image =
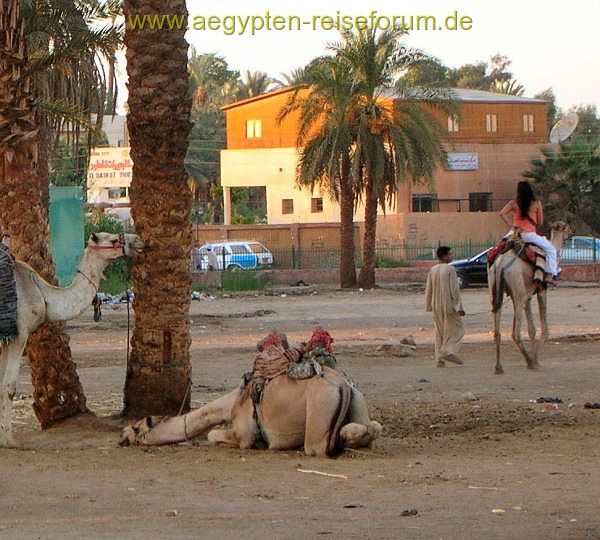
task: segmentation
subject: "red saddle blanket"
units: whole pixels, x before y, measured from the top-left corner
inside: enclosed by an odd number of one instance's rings
[[[507,239],[503,239],[499,242],[488,251],[487,256],[488,264],[491,266],[497,257],[501,254],[513,249],[517,248],[518,244],[511,240],[508,246],[509,241]],[[520,257],[534,265],[536,264],[538,253],[535,246],[531,244],[525,244],[522,256]]]
[[[519,258],[529,263],[533,266],[534,270],[533,280],[538,288],[546,288],[549,277],[546,273],[546,255],[544,250],[537,245],[524,243],[520,238],[516,240],[510,239],[503,239],[496,245],[488,251],[488,265],[491,266],[498,256],[511,250],[515,252]]]

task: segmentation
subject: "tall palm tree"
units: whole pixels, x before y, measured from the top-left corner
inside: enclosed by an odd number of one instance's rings
[[[313,190],[317,186],[340,204],[340,287],[351,288],[356,286],[354,230],[354,211],[355,199],[350,167],[355,141],[353,127],[347,116],[347,111],[351,109],[352,93],[352,85],[344,66],[334,57],[322,57],[315,60],[304,69],[301,78],[302,84],[293,91],[279,115],[278,122],[295,113],[299,114],[298,128],[296,145],[299,149],[299,159],[296,174],[297,185]]]
[[[55,95],[50,79],[58,80],[56,65],[61,61],[64,68],[67,56],[64,44],[81,36],[90,16],[100,12],[76,3],[56,0],[2,2],[3,43],[2,50],[3,98],[12,112],[4,116],[11,121],[3,123],[1,140],[3,157],[0,178],[0,222],[13,236],[12,249],[18,258],[27,262],[50,282],[55,282],[54,269],[49,246],[48,205],[48,170],[47,165],[49,130],[38,130],[39,123],[45,119],[67,113],[69,120],[76,120],[81,123],[82,112],[77,107],[76,96],[89,95],[90,90],[70,81],[68,93],[60,83],[53,86],[64,91],[60,100],[50,101]],[[87,411],[86,402],[71,355],[68,336],[62,324],[45,324],[29,338],[27,352],[30,360],[34,390],[34,409],[43,428],[57,420]],[[81,49],[82,40],[78,39],[78,53],[71,52],[71,58],[86,56]],[[62,23],[51,29],[53,22],[62,13]],[[70,7],[70,25],[64,24]],[[77,74],[81,77],[85,69],[77,69]],[[62,71],[64,82],[68,74]],[[79,9],[77,16],[72,12]]]
[[[136,31],[127,25],[125,32],[129,81],[129,108],[128,123],[131,145],[131,156],[134,162],[131,189],[132,216],[138,233],[145,242],[145,248],[134,269],[135,300],[133,305],[136,317],[124,392],[124,413],[129,416],[142,416],[148,414],[173,414],[189,408],[191,379],[189,314],[191,283],[189,256],[192,246],[190,215],[192,199],[184,166],[190,123],[191,102],[187,68],[188,46],[184,38],[185,28],[166,31],[154,30],[147,26]],[[185,0],[124,0],[125,17],[161,14],[186,18]]]
[[[351,166],[355,189],[365,204],[365,229],[363,245],[363,264],[357,281],[361,287],[368,288],[375,286],[375,265],[377,214],[379,205],[385,210],[385,203],[393,201],[399,183],[411,179],[414,183],[431,182],[435,168],[446,164],[446,155],[442,144],[444,131],[430,109],[437,108],[449,112],[454,110],[449,91],[437,88],[406,88],[397,82],[398,76],[416,62],[422,62],[426,56],[420,51],[404,47],[401,39],[405,32],[399,30],[376,31],[364,29],[353,32],[342,32],[343,41],[331,47],[335,55],[345,67],[352,83],[353,100],[349,114],[354,125],[356,139]]]
[[[122,43],[122,28],[114,21],[120,10],[119,2],[111,0],[104,2],[74,2],[70,0],[27,0],[22,3],[26,37],[30,60],[28,73],[31,77],[38,130],[37,184],[40,193],[42,218],[38,223],[38,236],[48,243],[49,161],[55,153],[62,138],[66,136],[71,155],[79,154],[80,140],[85,137],[89,142],[102,117],[107,99],[114,103],[117,88],[114,79],[110,80],[103,66],[105,60],[111,67],[116,51]],[[34,409],[43,428],[58,420],[87,411],[86,401],[71,354],[69,339],[64,323],[43,324],[29,339],[27,348],[34,391]],[[51,282],[55,281],[54,268],[47,248],[48,261],[37,260],[32,265]],[[36,246],[26,246],[27,251]]]
[[[301,114],[297,142],[300,154],[297,176],[298,183],[312,187],[316,184],[326,188],[334,198],[339,198],[341,209],[341,287],[353,287],[356,282],[352,279],[354,268],[353,247],[352,204],[363,201],[365,208],[365,230],[363,246],[363,265],[357,282],[363,287],[375,286],[375,258],[377,215],[378,208],[393,200],[399,183],[409,178],[414,182],[430,182],[436,167],[446,163],[446,155],[442,144],[443,132],[431,109],[456,112],[449,90],[428,87],[406,88],[397,82],[398,76],[411,66],[431,58],[420,51],[404,47],[401,42],[402,30],[381,31],[360,30],[356,32],[342,32],[342,42],[328,46],[334,56],[317,59],[306,67],[302,86],[292,94],[280,115],[280,119],[297,110]]]

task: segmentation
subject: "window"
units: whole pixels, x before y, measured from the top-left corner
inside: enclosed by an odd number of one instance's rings
[[[524,132],[534,132],[534,121],[533,116],[534,115],[531,114],[527,115],[523,115],[523,126]]]
[[[250,252],[249,248],[242,244],[231,244],[229,247],[230,252],[233,254],[237,255],[241,255],[246,254]]]
[[[127,190],[126,186],[121,188],[109,188],[108,191],[108,198],[110,199],[114,199],[123,198],[127,197]]]
[[[282,214],[293,214],[294,210],[293,199],[282,199]]]
[[[262,244],[258,243],[248,243],[249,248],[253,251],[251,252],[258,254],[269,253],[269,252]]]
[[[428,194],[426,195],[413,195],[412,200],[412,212],[433,212],[438,211],[438,204],[436,195]]]
[[[458,132],[459,130],[458,117],[455,115],[453,115],[448,117],[448,131],[451,132]]]
[[[496,132],[497,130],[497,115],[495,114],[490,114],[486,115],[486,126],[487,132]]]
[[[262,120],[246,120],[246,138],[260,138],[262,134]]]
[[[492,193],[486,192],[482,192],[478,193],[469,193],[469,212],[490,212],[492,209],[491,201],[492,199]]]
[[[314,213],[318,213],[323,212],[323,199],[321,198],[312,198],[311,201],[311,212]]]

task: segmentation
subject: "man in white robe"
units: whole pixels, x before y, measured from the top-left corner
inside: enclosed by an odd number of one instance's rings
[[[463,361],[459,358],[458,353],[464,333],[462,318],[465,314],[462,306],[456,270],[448,264],[453,260],[451,248],[446,246],[441,246],[437,248],[436,254],[440,263],[432,267],[428,275],[426,285],[426,311],[432,311],[435,325],[435,355],[438,367],[445,367],[445,361],[463,365]]]

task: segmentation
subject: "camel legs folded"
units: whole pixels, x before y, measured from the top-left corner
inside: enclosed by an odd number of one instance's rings
[[[134,445],[157,445],[181,442],[195,437],[223,423],[231,421],[231,410],[239,395],[241,390],[238,388],[206,405],[181,416],[170,417],[148,417],[123,430],[119,444],[123,446]]]
[[[344,447],[349,448],[360,448],[367,447],[372,450],[374,446],[374,442],[379,436],[382,430],[382,426],[377,421],[369,421],[368,424],[348,423],[341,429],[340,436]]]
[[[1,379],[0,394],[0,447],[7,446],[15,446],[15,442],[12,436],[11,416],[12,410],[12,403],[16,390],[16,384],[18,376],[22,354],[25,346],[26,341],[17,337],[13,342],[1,345],[0,360],[0,375]]]

